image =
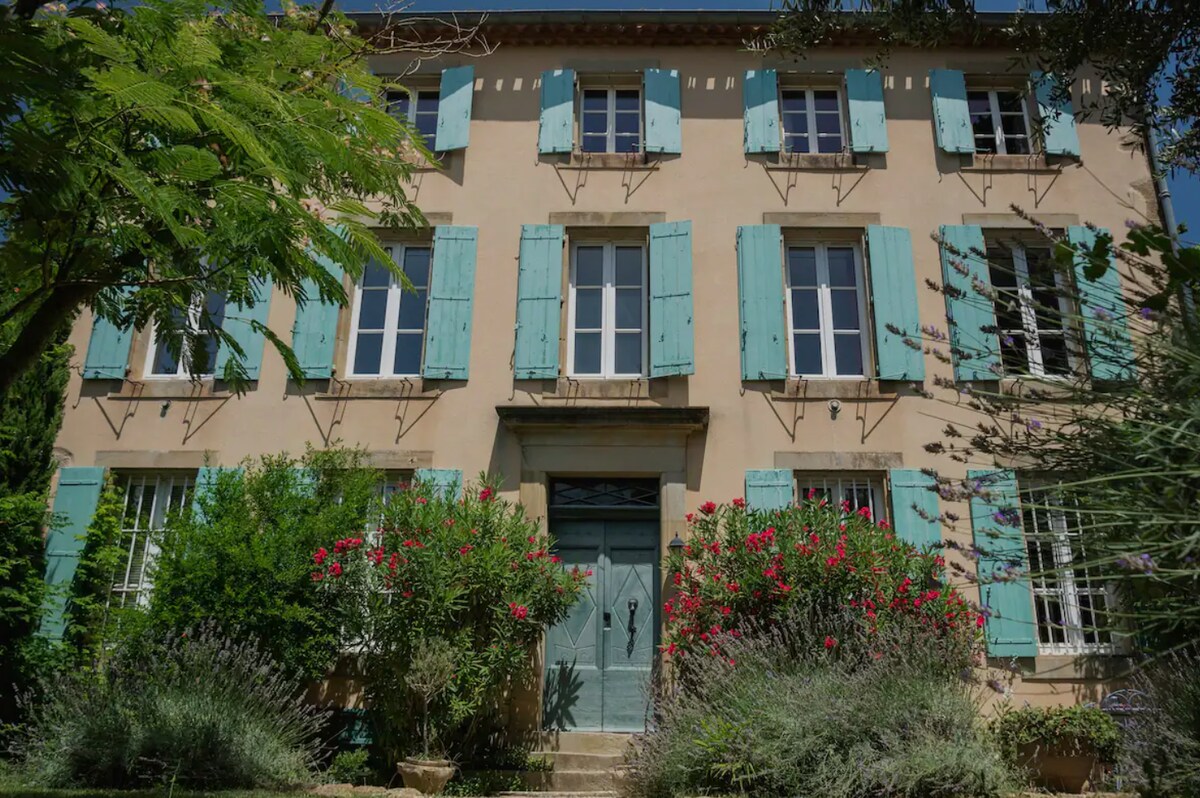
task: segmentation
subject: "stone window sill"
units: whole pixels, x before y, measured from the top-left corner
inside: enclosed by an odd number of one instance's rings
[[[328,389],[314,395],[314,399],[320,401],[340,401],[352,399],[380,399],[384,400],[413,399],[434,399],[441,395],[438,381],[419,378],[393,379],[366,380],[360,379],[344,380],[330,379]]]
[[[998,385],[1001,393],[1008,396],[1021,397],[1051,401],[1062,401],[1075,399],[1083,387],[1076,382],[1065,380],[1043,380],[1033,377],[1009,377],[999,380]]]
[[[634,153],[586,153],[575,151],[558,166],[563,169],[637,170],[654,170],[658,168],[658,161],[649,159],[646,153],[642,152]]]
[[[870,399],[891,400],[901,395],[900,388],[907,383],[903,382],[871,380],[842,380],[788,379],[781,387],[772,390],[770,398],[784,400],[835,399]]]
[[[1026,155],[975,154],[963,156],[962,172],[1008,172],[1057,174],[1062,171],[1065,162],[1075,162],[1071,159],[1063,159],[1056,156],[1048,157],[1044,154]]]
[[[187,400],[210,399],[227,399],[235,394],[226,389],[224,381],[218,381],[212,378],[205,378],[195,381],[188,379],[150,379],[142,381],[127,379],[115,390],[109,394],[109,399],[134,401],[149,399],[180,399]],[[258,381],[250,381],[249,385],[252,389]]]
[[[654,379],[575,379],[561,376],[556,381],[544,380],[543,384],[542,397],[554,399],[612,399],[616,400],[664,398],[668,393],[667,379],[662,378]]]
[[[780,152],[776,161],[768,161],[767,168],[771,170],[796,171],[843,171],[848,172],[867,171],[868,167],[865,163],[860,163],[854,154],[848,152],[817,154],[792,154]]]

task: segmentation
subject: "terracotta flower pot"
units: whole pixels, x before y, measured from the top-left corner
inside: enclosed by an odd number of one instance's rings
[[[1051,790],[1071,794],[1081,794],[1098,767],[1098,758],[1094,750],[1089,745],[1073,745],[1068,742],[1060,742],[1055,744],[1027,743],[1018,747],[1018,762],[1025,768],[1031,771],[1038,786]]]
[[[455,764],[447,760],[427,760],[410,757],[397,763],[397,769],[401,776],[406,787],[415,789],[426,795],[433,795],[441,792],[456,770]]]

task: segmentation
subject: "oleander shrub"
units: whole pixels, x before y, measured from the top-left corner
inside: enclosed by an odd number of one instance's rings
[[[1149,798],[1192,798],[1200,794],[1200,651],[1191,648],[1167,655],[1135,674],[1131,686],[1145,695],[1140,708],[1126,729],[1121,761],[1123,772],[1131,776],[1140,794]]]
[[[511,691],[530,687],[535,650],[547,625],[563,620],[592,572],[564,569],[537,525],[520,507],[498,498],[495,488],[482,478],[477,484],[463,486],[461,499],[419,481],[394,494],[381,513],[377,530],[332,538],[311,553],[309,580],[314,592],[333,599],[346,635],[361,658],[376,740],[390,759],[419,752],[424,740],[437,740],[439,751],[464,762],[477,761],[495,747]],[[427,722],[425,701],[409,678],[415,657],[435,640],[447,650],[448,684],[429,696]]]
[[[37,785],[52,787],[130,788],[170,785],[201,789],[248,788],[282,788],[310,781],[320,744],[319,733],[326,714],[303,701],[300,682],[288,677],[275,661],[252,643],[228,639],[209,625],[168,639],[132,638],[123,642],[100,671],[65,672],[51,679],[43,689],[44,702],[31,709],[30,722],[16,748],[26,777]]]
[[[899,539],[884,519],[874,523],[866,509],[852,513],[847,503],[837,507],[812,494],[795,506],[776,511],[751,511],[740,498],[729,505],[703,504],[698,515],[689,515],[690,535],[686,546],[669,554],[666,567],[673,594],[665,603],[664,649],[680,669],[699,656],[725,656],[725,648],[752,628],[765,628],[803,607],[813,625],[803,630],[807,642],[836,642],[843,623],[853,617],[853,627],[875,632],[899,625],[906,634],[930,638],[928,644],[943,652],[943,665],[954,673],[972,664],[983,619],[944,578],[945,562],[941,555],[917,548]],[[786,639],[795,645],[794,634]]]
[[[981,798],[1001,795],[1016,783],[979,721],[980,699],[970,681],[946,674],[938,647],[912,645],[922,639],[920,621],[898,619],[886,629],[872,632],[854,614],[809,607],[722,644],[722,656],[695,656],[671,693],[661,700],[654,730],[640,737],[631,757],[630,793],[645,798],[709,794],[740,794],[750,796],[821,796],[831,798]],[[810,625],[816,620],[841,636],[818,641]]]

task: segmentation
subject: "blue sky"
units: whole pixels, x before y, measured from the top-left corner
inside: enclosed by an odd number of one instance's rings
[[[772,10],[780,6],[779,0],[653,0],[637,2],[633,0],[494,0],[412,0],[412,10],[425,12],[442,11],[553,10]],[[1192,231],[1200,231],[1200,177],[1186,174],[1171,176],[1170,183],[1178,221],[1187,224]],[[989,11],[1000,11],[1042,7],[1042,0],[977,0],[977,9]],[[379,0],[340,0],[338,5],[344,10],[376,10],[380,4]],[[1189,238],[1196,240],[1195,232]]]

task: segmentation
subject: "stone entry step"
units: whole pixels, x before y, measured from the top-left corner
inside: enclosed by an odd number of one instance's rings
[[[583,732],[542,732],[537,751],[542,753],[553,752],[591,754],[624,755],[632,740],[632,735],[627,733]]]
[[[530,756],[543,759],[551,766],[551,770],[526,772],[521,775],[523,784],[540,796],[559,793],[568,794],[573,798],[587,798],[613,795],[617,790],[622,776],[625,756],[633,737],[629,734],[592,732],[547,732],[542,734],[538,747]]]

